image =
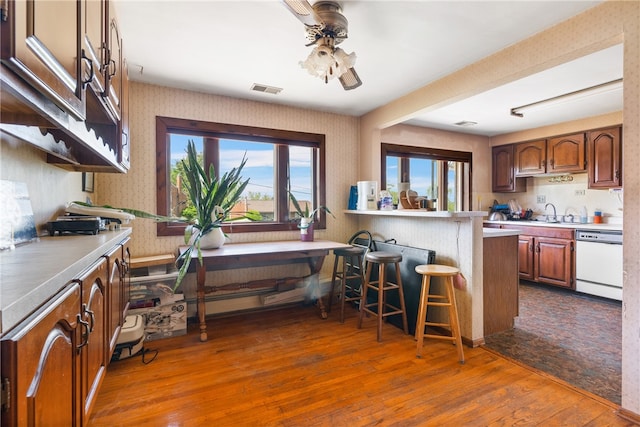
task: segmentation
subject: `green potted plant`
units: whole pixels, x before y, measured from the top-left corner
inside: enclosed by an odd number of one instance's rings
[[[239,200],[249,181],[242,178],[241,172],[247,161],[245,156],[239,166],[228,171],[220,179],[216,175],[212,164],[207,172],[198,161],[198,155],[194,143],[191,139],[187,145],[187,157],[181,161],[183,169],[180,173],[183,178],[183,186],[191,203],[189,216],[173,217],[162,216],[128,208],[114,208],[108,205],[96,206],[81,202],[72,202],[83,206],[115,209],[132,214],[137,217],[152,219],[158,222],[180,222],[188,224],[185,230],[184,239],[187,249],[178,256],[176,263],[179,267],[174,291],[179,287],[187,272],[193,251],[197,250],[198,258],[202,263],[201,249],[210,249],[219,247],[223,245],[226,237],[221,228],[223,222],[243,219],[258,220],[260,215],[249,212],[233,218],[229,217],[231,210]]]
[[[310,202],[304,202],[304,210],[298,201],[291,191],[289,191],[289,197],[292,203],[299,221],[298,228],[300,228],[302,241],[314,241],[314,231],[313,224],[316,214],[321,210],[326,212],[335,218],[331,211],[326,206],[320,206],[310,212],[309,208]]]
[[[176,263],[180,265],[176,288],[186,274],[193,251],[197,250],[198,258],[202,263],[201,249],[210,249],[219,247],[223,245],[226,237],[221,228],[223,222],[247,218],[247,214],[233,218],[229,217],[231,210],[239,200],[250,179],[243,180],[241,173],[247,161],[245,156],[239,166],[225,173],[222,177],[218,178],[212,164],[207,172],[198,161],[195,145],[190,139],[187,146],[187,157],[182,160],[183,172],[183,186],[195,211],[192,219],[188,221],[189,225],[185,230],[184,240],[188,247],[177,259]]]

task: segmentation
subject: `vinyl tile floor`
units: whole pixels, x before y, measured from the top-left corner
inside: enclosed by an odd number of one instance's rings
[[[621,302],[582,294],[554,287],[521,282],[519,290],[519,315],[515,320],[514,329],[485,337],[485,346],[507,357],[556,377],[566,382],[617,404],[621,403]]]

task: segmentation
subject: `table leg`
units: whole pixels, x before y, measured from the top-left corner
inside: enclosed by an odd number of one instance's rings
[[[328,315],[323,300],[322,293],[320,287],[319,278],[319,274],[323,264],[324,260],[324,256],[317,257],[311,257],[308,259],[308,263],[310,270],[311,275],[310,278],[311,281],[310,286],[312,287],[311,292],[311,296],[317,296],[318,306],[320,310],[320,314],[322,319],[327,319]]]
[[[206,316],[205,293],[206,266],[200,265],[198,260],[196,260],[197,266],[197,311],[199,323],[200,331],[200,341],[203,342],[207,341],[208,338],[207,333]]]

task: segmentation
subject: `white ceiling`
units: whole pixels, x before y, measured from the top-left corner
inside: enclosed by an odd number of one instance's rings
[[[347,53],[356,52],[358,58],[355,67],[364,85],[346,92],[336,79],[328,83],[307,73],[298,63],[307,57],[312,48],[307,46],[303,25],[278,1],[183,1],[115,0],[131,80],[215,94],[357,116],[368,112],[596,5],[602,1],[365,1],[361,0],[341,1],[343,12],[349,21],[349,38],[340,45]],[[409,124],[487,135],[493,135],[621,110],[623,105],[621,91],[567,108],[527,114],[523,120],[509,115],[510,108],[523,105],[622,77],[622,46],[617,46],[414,118]],[[253,83],[283,88],[282,92],[276,95],[251,91]],[[461,128],[452,124],[463,120],[478,122],[477,126]]]

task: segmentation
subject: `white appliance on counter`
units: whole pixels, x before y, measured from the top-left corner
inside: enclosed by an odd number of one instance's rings
[[[586,230],[576,229],[576,291],[621,301],[623,284],[623,238],[622,231],[600,230]]]
[[[358,197],[357,202],[357,210],[377,210],[378,192],[378,186],[376,181],[358,181],[357,184]]]

